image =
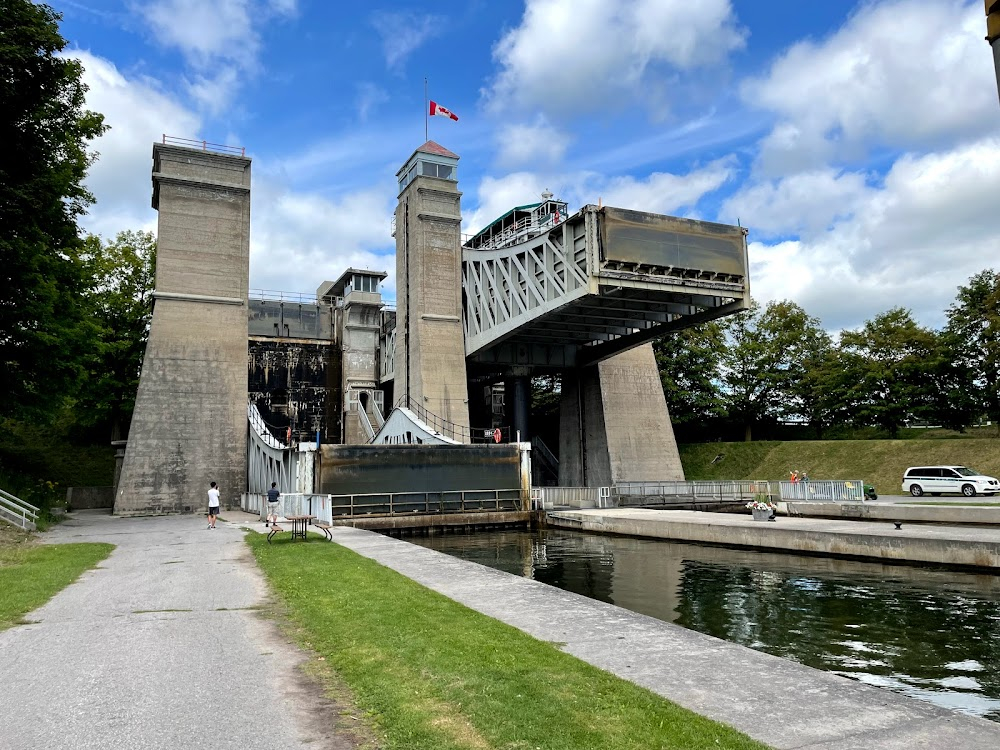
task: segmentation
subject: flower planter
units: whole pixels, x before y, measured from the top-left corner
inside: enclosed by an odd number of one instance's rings
[[[771,509],[766,509],[760,510],[756,509],[752,509],[752,513],[754,521],[767,521],[771,517],[772,511]]]

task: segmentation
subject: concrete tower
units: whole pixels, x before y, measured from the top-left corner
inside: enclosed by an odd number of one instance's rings
[[[408,405],[419,413],[423,409],[468,431],[469,419],[462,304],[460,192],[457,187],[458,156],[429,140],[414,152],[398,173],[399,195],[395,217],[396,229],[397,320],[395,362],[394,401],[401,405]]]
[[[207,490],[211,481],[219,483],[223,505],[237,504],[246,484],[246,467],[249,245],[251,160],[246,157],[157,143],[153,148],[153,206],[159,213],[153,316],[125,456],[115,500],[116,515],[145,515],[201,511],[207,504]]]

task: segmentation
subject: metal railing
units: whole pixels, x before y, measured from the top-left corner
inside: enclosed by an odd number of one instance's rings
[[[714,502],[719,503],[749,501],[760,495],[766,495],[772,501],[860,502],[864,500],[864,482],[860,480],[811,480],[803,482],[756,480],[731,480],[727,481],[671,481],[649,482],[618,482],[612,489],[612,494],[618,505],[675,504],[679,502]]]
[[[478,250],[498,249],[515,244],[565,221],[567,216],[560,213],[550,213],[539,217],[534,215],[527,216],[493,234],[476,241],[477,234],[467,240],[463,236],[463,246]]]
[[[779,481],[780,500],[785,501],[846,502],[863,502],[865,497],[864,490],[864,482],[860,480],[811,480],[803,482]]]
[[[40,510],[39,508],[3,490],[0,490],[0,517],[4,518],[26,530],[35,530]]]
[[[288,302],[300,304],[318,304],[317,296],[306,293],[259,289],[250,289],[248,292],[249,299],[254,300]],[[335,306],[342,306],[343,297],[336,297],[335,300],[339,303]]]
[[[767,495],[772,501],[778,498],[778,483],[765,480],[728,480],[724,481],[670,481],[648,482],[619,482],[612,487],[611,494],[615,503],[620,506],[632,505],[675,504],[679,502],[714,503],[734,503],[750,501],[759,495]]]
[[[200,140],[169,136],[162,133],[162,143],[165,145],[176,145],[191,148],[199,148],[204,151],[211,151],[224,154],[245,156],[246,147],[212,143],[205,140]]]
[[[546,486],[531,488],[531,505],[533,510],[551,510],[557,507],[586,508],[608,508],[613,507],[610,499],[611,487],[595,487]]]
[[[519,489],[473,489],[464,490],[391,493],[365,493],[340,495],[295,493],[282,493],[279,503],[279,516],[300,515],[314,515],[316,521],[330,523],[336,519],[363,517],[431,515],[496,511],[522,511]],[[241,497],[241,506],[244,511],[257,514],[263,519],[266,512],[266,494],[244,493]]]
[[[434,431],[458,442],[468,443],[481,442],[495,442],[492,437],[496,429],[500,430],[502,442],[510,442],[513,436],[509,427],[491,428],[482,428],[468,427],[451,422],[431,412],[411,398],[404,395],[395,404],[395,408],[405,408],[411,411],[417,418]]]

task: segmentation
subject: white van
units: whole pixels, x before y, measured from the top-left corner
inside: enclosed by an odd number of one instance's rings
[[[1000,491],[1000,479],[983,475],[970,468],[962,466],[926,466],[924,467],[911,467],[905,470],[902,485],[903,491],[917,497],[927,494],[938,496],[945,493],[959,493],[967,497],[973,497],[979,494],[991,496]]]

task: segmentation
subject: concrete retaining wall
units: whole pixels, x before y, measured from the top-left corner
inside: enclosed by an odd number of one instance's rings
[[[801,502],[778,502],[779,512],[794,516],[826,518],[839,518],[926,523],[965,524],[1000,525],[1000,507],[982,507],[953,505],[941,506],[919,506],[894,504]]]
[[[114,487],[109,486],[105,487],[67,487],[66,499],[68,507],[75,510],[88,509],[112,508],[114,504]]]
[[[756,522],[750,516],[683,511],[662,511],[639,509],[549,512],[545,518],[548,525],[598,533],[609,533],[640,537],[825,555],[1000,569],[1000,534],[991,529],[972,529],[918,526],[896,532],[890,524],[869,524],[853,521],[833,521],[799,518],[782,518],[776,523]]]

